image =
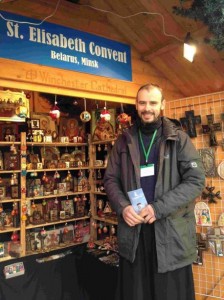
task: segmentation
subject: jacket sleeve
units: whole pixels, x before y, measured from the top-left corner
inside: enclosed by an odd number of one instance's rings
[[[183,132],[179,132],[179,140],[176,145],[176,157],[175,161],[170,163],[170,171],[169,176],[163,176],[161,186],[162,193],[156,198],[154,203],[152,204],[155,211],[156,217],[157,219],[161,219],[179,211],[183,211],[183,208],[187,213],[190,203],[192,208],[192,203],[201,193],[204,187],[205,183],[205,175],[204,170],[201,159],[197,151],[188,135]],[[171,181],[176,183],[174,185],[170,184]],[[171,154],[169,155],[173,158]]]
[[[123,142],[124,137],[120,136],[113,147],[111,151],[109,156],[108,163],[104,176],[103,183],[104,181],[104,187],[107,194],[107,196],[113,208],[119,217],[120,215],[121,217],[123,209],[127,206],[131,204],[130,203],[126,195],[122,186],[122,182],[121,177],[122,172],[121,167],[122,169],[121,149],[121,145]]]

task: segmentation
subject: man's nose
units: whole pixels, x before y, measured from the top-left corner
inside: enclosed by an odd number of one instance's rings
[[[152,108],[151,107],[150,103],[146,103],[146,108],[145,106],[146,111],[148,111]]]

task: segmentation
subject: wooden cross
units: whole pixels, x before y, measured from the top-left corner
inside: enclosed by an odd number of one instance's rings
[[[214,186],[206,186],[205,188],[208,192],[208,193],[205,191],[202,192],[202,199],[208,199],[208,202],[211,203],[217,203],[216,199],[215,198],[222,200],[220,199],[222,199],[220,195],[220,191],[219,191],[215,193],[213,192],[215,188]]]
[[[196,261],[192,262],[195,264],[199,265],[203,265],[203,251],[209,250],[208,249],[208,245],[207,240],[202,238],[202,234],[200,233],[196,233],[197,247],[196,245],[197,251],[197,257]]]
[[[206,125],[202,125],[203,134],[204,133],[209,133],[210,135],[210,146],[218,146],[218,144],[215,133],[217,131],[221,131],[221,124],[219,123],[214,123],[214,114],[206,115],[208,124]]]
[[[215,255],[218,256],[223,257],[224,255],[224,236],[221,232],[221,230],[218,226],[217,228],[214,228],[214,232],[213,234],[209,234],[207,235],[210,247]]]
[[[188,110],[190,111],[185,111],[185,116],[187,117],[181,118],[180,117],[180,121],[182,125],[186,130],[189,136],[192,137],[196,137],[197,135],[195,125],[197,124],[201,124],[201,116],[194,116],[194,110]]]

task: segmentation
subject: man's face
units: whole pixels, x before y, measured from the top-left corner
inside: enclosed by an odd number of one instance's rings
[[[163,110],[165,106],[165,100],[162,101],[162,95],[159,89],[155,88],[151,88],[149,91],[145,89],[143,89],[138,93],[136,101],[136,108],[139,116],[143,123],[151,123],[155,122],[158,118],[160,114],[161,110]]]

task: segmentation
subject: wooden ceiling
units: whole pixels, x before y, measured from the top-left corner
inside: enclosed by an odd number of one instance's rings
[[[53,13],[57,4],[58,4],[57,10],[52,18],[50,18],[46,21],[52,22],[102,36],[129,44],[132,50],[132,56],[145,63],[150,67],[150,70],[155,70],[163,83],[163,89],[166,82],[173,86],[175,93],[179,98],[218,92],[224,90],[224,51],[219,52],[203,42],[204,38],[210,35],[207,26],[200,22],[178,16],[172,13],[172,7],[175,5],[180,6],[179,0],[81,0],[77,1],[73,0],[21,0],[7,1],[0,3],[0,10],[4,10],[25,15],[37,19],[41,19]],[[198,41],[198,47],[197,54],[193,63],[188,62],[182,55],[183,47],[183,41],[188,31],[191,32],[191,36]],[[190,6],[192,0],[185,3]],[[143,76],[142,85],[146,80]],[[150,80],[150,73],[147,79]]]

